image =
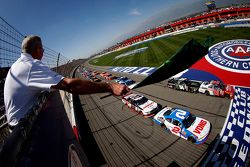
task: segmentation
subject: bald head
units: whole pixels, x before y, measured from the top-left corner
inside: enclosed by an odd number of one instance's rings
[[[41,43],[41,38],[38,36],[32,35],[28,35],[30,36],[26,36],[23,41],[22,44],[22,51],[23,53],[27,53],[32,54],[32,52],[34,52],[38,45],[41,45],[42,41]]]

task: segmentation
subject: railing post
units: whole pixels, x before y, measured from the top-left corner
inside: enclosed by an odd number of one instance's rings
[[[56,72],[58,72],[58,67],[59,63],[60,53],[58,54],[57,63]]]

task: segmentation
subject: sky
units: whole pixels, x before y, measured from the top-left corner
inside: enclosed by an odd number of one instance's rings
[[[60,53],[69,59],[73,59],[86,58],[109,47],[123,39],[128,38],[135,32],[141,32],[145,30],[145,25],[155,25],[164,21],[165,18],[159,18],[159,14],[163,16],[162,12],[168,17],[167,11],[171,11],[172,15],[177,10],[180,6],[191,5],[195,3],[201,4],[202,8],[196,9],[191,7],[192,11],[202,10],[206,9],[204,5],[205,0],[122,0],[41,0],[0,0],[0,16],[16,29],[24,35],[35,34],[41,37],[44,45]],[[156,20],[158,22],[152,22]]]

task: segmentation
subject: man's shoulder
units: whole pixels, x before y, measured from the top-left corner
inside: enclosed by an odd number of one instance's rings
[[[36,59],[33,59],[32,56],[26,53],[22,53],[21,56],[17,61],[17,64],[19,62],[25,64],[29,66],[33,66],[41,64],[41,61]]]
[[[26,69],[30,69],[32,67],[32,63],[29,61],[25,61],[20,58],[14,63],[13,64],[11,67],[11,70],[17,71],[21,71],[20,72]]]
[[[42,63],[42,61],[34,59],[31,64],[33,70],[34,69],[47,70],[49,70],[49,67],[46,65]]]

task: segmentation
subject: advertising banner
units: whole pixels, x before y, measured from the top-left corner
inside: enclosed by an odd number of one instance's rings
[[[203,166],[245,166],[245,162],[249,151],[250,145],[250,88],[235,87],[235,94],[234,98],[231,103],[227,117],[226,122],[225,120],[224,126],[216,143],[214,147],[203,164]]]
[[[210,79],[213,80],[219,80],[226,84],[245,87],[250,87],[250,40],[239,39],[235,40],[224,41],[216,44],[209,48],[209,53],[199,61],[192,66],[187,72],[183,73],[182,77],[193,79],[197,79],[197,76],[202,76],[203,74],[210,77],[200,77],[201,79],[206,80]]]

